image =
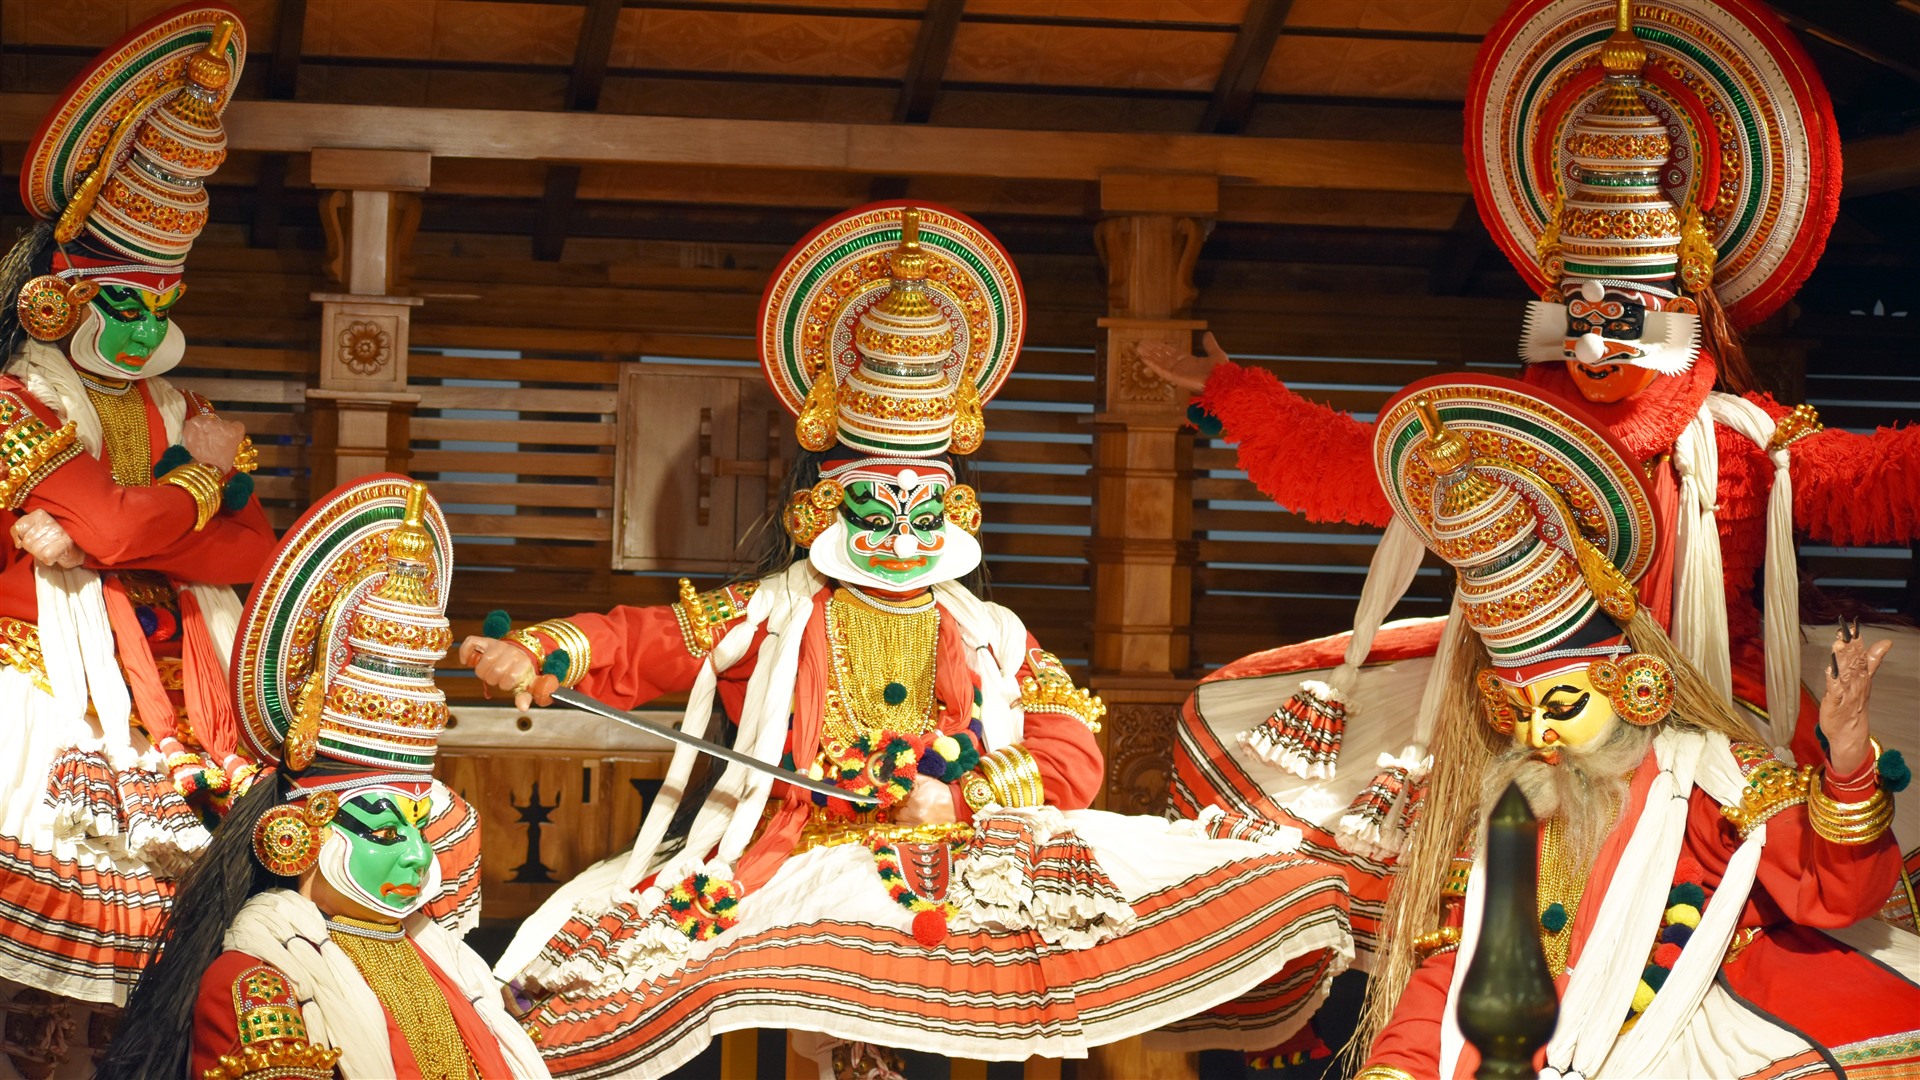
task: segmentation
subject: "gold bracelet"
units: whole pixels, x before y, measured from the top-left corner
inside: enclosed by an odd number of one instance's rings
[[[993,752],[981,759],[980,769],[999,803],[1009,808],[1036,807],[1044,804],[1044,791],[1036,760],[1023,746],[1016,744]]]
[[[190,494],[195,501],[197,514],[194,531],[201,531],[220,509],[223,496],[222,476],[213,467],[197,462],[189,462],[173,468],[159,482],[176,486]]]
[[[1367,1067],[1355,1076],[1353,1080],[1415,1080],[1412,1074],[1393,1066],[1381,1065],[1372,1065]]]
[[[988,806],[994,804],[995,800],[993,789],[986,779],[977,771],[968,773],[962,780],[962,796],[972,812],[978,816]]]
[[[1458,948],[1461,942],[1461,930],[1456,927],[1444,927],[1420,936],[1414,940],[1414,950],[1419,959],[1423,960]]]
[[[521,628],[508,633],[504,640],[520,646],[531,653],[537,673],[544,663],[546,654],[545,646],[533,632],[533,628]]]
[[[1815,776],[1807,789],[1807,807],[1809,822],[1819,836],[1835,844],[1855,846],[1874,842],[1888,830],[1892,817],[1892,802],[1883,789],[1877,788],[1867,799],[1855,802],[1838,802],[1826,793],[1822,776]]]
[[[590,670],[592,649],[590,640],[580,628],[564,618],[542,621],[529,629],[546,636],[555,642],[556,649],[566,652],[569,662],[566,671],[558,678],[563,687],[573,687]]]

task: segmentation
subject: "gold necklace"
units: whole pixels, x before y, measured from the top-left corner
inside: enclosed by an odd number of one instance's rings
[[[935,666],[939,628],[939,609],[930,603],[905,614],[875,608],[842,588],[836,589],[827,607],[826,626],[831,652],[831,675],[826,694],[823,748],[846,747],[863,735],[884,732],[913,735],[929,731],[935,721]]]
[[[478,1073],[456,1025],[444,992],[432,977],[414,944],[403,935],[391,936],[397,925],[332,915],[329,920],[329,937],[353,962],[401,1031],[424,1080],[476,1080]]]
[[[122,486],[149,486],[152,482],[152,455],[145,398],[131,382],[120,383],[83,377],[82,383],[91,404],[100,421],[103,441],[102,452],[108,461],[115,481]]]
[[[1551,975],[1557,978],[1566,972],[1573,934],[1573,926],[1588,875],[1588,867],[1566,850],[1563,819],[1557,816],[1547,821],[1542,834],[1539,876],[1538,901],[1541,940]],[[1557,905],[1560,909],[1558,919],[1549,920],[1549,910]],[[1558,921],[1558,929],[1549,929],[1551,923]]]

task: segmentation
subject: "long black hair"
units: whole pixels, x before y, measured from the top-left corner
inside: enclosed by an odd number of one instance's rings
[[[284,800],[284,778],[278,771],[259,780],[232,804],[226,817],[214,831],[212,843],[181,882],[168,915],[148,948],[148,959],[96,1075],[101,1080],[139,1080],[186,1075],[192,1049],[195,1006],[204,974],[224,950],[224,936],[248,898],[273,888],[294,888],[296,880],[271,874],[253,856],[252,836],[259,819]]]
[[[823,451],[800,451],[790,468],[782,493],[742,539],[738,550],[747,556],[746,568],[730,580],[734,583],[756,581],[785,570],[807,556],[807,550],[792,539],[784,527],[784,509],[790,493],[809,490],[819,481],[822,464],[829,459],[847,457],[850,452],[842,447]],[[703,773],[693,781],[681,799],[668,826],[655,861],[657,865],[681,850],[688,837],[693,821],[723,771],[708,759]],[[959,581],[977,596],[989,597],[990,581],[984,560]],[[940,460],[954,470],[956,484],[972,484],[973,471],[967,458],[945,454]],[[716,701],[714,708],[720,712],[721,725],[715,739],[732,748],[738,727]]]
[[[28,335],[20,323],[16,302],[21,288],[31,279],[49,272],[55,244],[53,223],[41,222],[22,234],[0,262],[0,363],[10,359],[24,344]]]

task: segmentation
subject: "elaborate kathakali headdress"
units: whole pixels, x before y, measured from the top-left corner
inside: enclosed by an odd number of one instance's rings
[[[1494,667],[1482,676],[1483,690],[1496,711],[1500,703],[1492,679],[1518,688],[1576,667],[1594,670],[1596,686],[1611,686],[1621,717],[1645,724],[1665,717],[1673,687],[1664,665],[1650,657],[1619,658],[1632,651],[1623,636],[1638,607],[1635,583],[1652,562],[1655,543],[1653,509],[1629,454],[1605,428],[1580,420],[1576,407],[1519,382],[1493,377],[1442,375],[1417,382],[1394,396],[1381,412],[1375,438],[1375,468],[1397,517],[1457,571],[1457,598],[1465,619],[1488,650]]]
[[[448,715],[444,695],[434,682],[434,666],[452,643],[444,611],[452,567],[452,546],[444,516],[423,485],[390,473],[354,482],[315,504],[286,535],[247,605],[236,644],[234,678],[243,736],[259,758],[298,774],[320,761],[341,767],[427,777]]]
[[[245,65],[246,37],[237,13],[223,4],[201,2],[177,8],[135,30],[106,51],[76,77],[31,142],[21,176],[22,202],[37,219],[52,221],[66,257],[56,256],[56,273],[63,278],[112,276],[116,271],[156,277],[175,274],[209,218],[204,180],[224,162],[227,140],[220,120]]]
[[[1830,101],[1810,61],[1783,23],[1755,0],[1521,0],[1488,33],[1476,61],[1467,102],[1466,152],[1474,198],[1496,242],[1543,300],[1532,307],[1520,349],[1524,360],[1630,364],[1673,375],[1690,365],[1699,343],[1698,314],[1714,325],[1719,309],[1735,329],[1761,321],[1787,301],[1812,270],[1837,213],[1841,153]]]
[[[856,455],[920,458],[977,451],[984,436],[983,405],[995,395],[1013,368],[1025,330],[1026,310],[1019,276],[1005,250],[981,226],[956,212],[935,206],[881,202],[849,211],[820,226],[794,246],[769,283],[760,308],[761,360],[774,393],[796,418],[799,443],[810,451],[825,451],[837,444]]]

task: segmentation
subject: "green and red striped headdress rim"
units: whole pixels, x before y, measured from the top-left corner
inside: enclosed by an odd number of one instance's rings
[[[402,523],[412,479],[396,474],[378,474],[341,486],[308,510],[284,536],[254,588],[243,614],[232,657],[232,679],[242,735],[252,753],[265,762],[279,762],[301,688],[322,656],[336,672],[345,663],[346,615],[384,579],[388,538]],[[453,565],[451,534],[437,502],[427,499],[422,523],[432,539],[435,594],[445,601]],[[330,613],[338,611],[330,641],[320,641]]]
[[[830,358],[838,385],[857,361],[852,337],[861,314],[885,295],[889,282],[887,256],[900,245],[902,211],[912,207],[920,212],[919,241],[930,257],[928,289],[956,329],[955,362],[966,362],[984,404],[997,393],[1016,363],[1028,319],[1021,278],[1005,248],[980,224],[952,209],[915,200],[871,203],[845,212],[819,225],[791,249],[771,277],[762,298],[758,322],[760,361],[775,395],[791,414],[798,416],[822,361]]]
[[[1668,126],[1674,157],[1661,176],[1661,186],[1681,211],[1698,204],[1718,253],[1714,289],[1736,326],[1754,325],[1783,306],[1812,272],[1837,214],[1841,183],[1840,140],[1829,96],[1811,61],[1790,30],[1759,0],[1632,0],[1633,30],[1649,51],[1640,98]],[[1483,41],[1470,78],[1466,108],[1465,153],[1474,200],[1490,234],[1536,293],[1550,286],[1534,248],[1549,219],[1551,198],[1570,187],[1569,159],[1562,145],[1567,124],[1602,90],[1599,47],[1614,30],[1614,0],[1519,0],[1502,16]]]
[[[172,9],[135,28],[101,53],[68,84],[30,143],[21,172],[21,200],[30,213],[42,220],[57,219],[75,190],[93,168],[111,132],[127,111],[165,82],[183,80],[188,58],[206,49],[220,20],[231,19],[235,25],[225,52],[233,73],[224,93],[229,96],[240,81],[247,49],[245,30],[237,11],[225,4],[201,1]]]

